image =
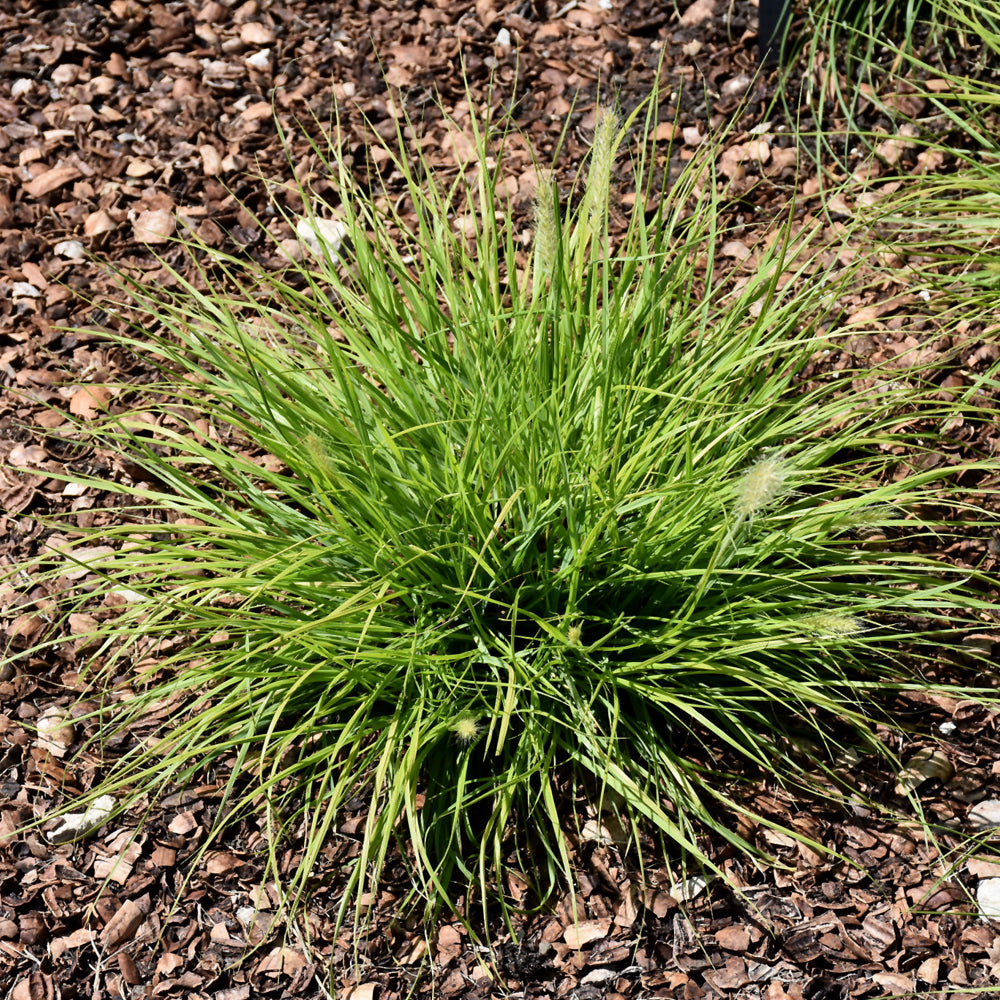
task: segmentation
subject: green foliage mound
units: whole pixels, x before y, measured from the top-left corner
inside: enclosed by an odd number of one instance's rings
[[[105,734],[124,733],[167,703],[172,709],[156,740],[135,745],[96,792],[159,793],[221,763],[230,776],[220,825],[251,817],[276,845],[286,835],[307,845],[289,890],[304,892],[317,855],[362,796],[361,849],[350,873],[342,911],[378,878],[397,840],[423,899],[441,904],[514,864],[544,892],[571,874],[564,832],[581,823],[561,776],[581,775],[594,806],[646,824],[691,853],[704,830],[751,850],[736,830],[740,782],[765,777],[803,788],[821,783],[835,745],[829,733],[870,745],[879,694],[912,682],[898,651],[933,659],[940,649],[903,622],[974,606],[949,568],[928,555],[940,530],[921,506],[946,490],[941,469],[900,474],[899,454],[919,455],[913,413],[926,435],[962,403],[939,401],[917,371],[867,373],[865,386],[810,367],[837,346],[838,293],[866,264],[848,231],[840,258],[812,232],[779,231],[737,281],[720,266],[710,157],[697,158],[670,191],[652,190],[641,115],[624,124],[609,111],[599,118],[585,185],[568,200],[541,184],[530,239],[499,194],[504,135],[476,130],[478,159],[450,183],[398,149],[403,196],[375,203],[331,149],[327,162],[340,187],[339,221],[307,196],[304,257],[277,271],[195,246],[205,280],[176,279],[171,290],[128,284],[128,314],[144,327],[123,341],[161,366],[162,378],[132,411],[104,421],[95,439],[133,463],[133,483],[101,484],[132,499],[142,519],[111,531],[113,554],[99,565],[105,591],[123,598],[98,629],[90,668],[110,692]],[[636,141],[636,208],[621,239],[609,237],[609,206],[625,137]],[[158,655],[157,669],[137,677],[133,660]]]

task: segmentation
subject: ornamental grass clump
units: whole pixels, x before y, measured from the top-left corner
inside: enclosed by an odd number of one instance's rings
[[[908,0],[904,3],[875,4],[865,0],[824,0],[807,4],[789,3],[777,105],[767,117],[783,116],[812,133],[812,154],[823,171],[873,171],[886,175],[908,167],[905,154],[916,136],[933,158],[964,155],[965,140],[995,137],[997,127],[989,122],[988,108],[996,103],[993,69],[1000,58],[1000,7],[992,0]],[[936,165],[918,165],[918,171],[937,172]]]
[[[317,859],[352,809],[360,847],[344,874],[342,913],[376,884],[396,844],[422,901],[466,906],[510,865],[528,876],[541,896],[573,875],[565,833],[584,818],[577,789],[590,789],[590,810],[613,809],[698,857],[705,831],[748,851],[742,790],[765,780],[803,791],[822,785],[832,733],[871,746],[880,695],[915,682],[900,651],[925,663],[941,655],[940,635],[925,643],[906,617],[969,613],[959,574],[932,557],[942,530],[915,506],[946,491],[946,470],[903,471],[899,455],[920,456],[911,416],[919,412],[924,444],[950,412],[911,369],[904,380],[885,371],[863,390],[809,365],[837,347],[838,290],[861,274],[862,252],[824,256],[818,227],[761,243],[755,266],[734,275],[716,265],[718,207],[708,154],[696,159],[670,191],[653,191],[644,138],[655,122],[601,115],[587,183],[570,196],[539,186],[534,240],[500,192],[504,136],[474,128],[479,160],[448,180],[401,145],[392,151],[404,190],[374,202],[333,148],[326,159],[340,196],[335,230],[326,207],[303,192],[315,249],[275,270],[190,244],[204,271],[157,288],[125,279],[126,346],[157,362],[162,379],[88,435],[130,463],[131,479],[96,484],[122,495],[124,520],[100,537],[116,551],[101,562],[99,589],[66,601],[70,611],[117,594],[88,645],[87,670],[107,696],[103,735],[127,747],[94,794],[157,794],[209,772],[228,776],[219,824],[259,823],[273,852],[284,838],[300,844],[301,862],[282,884],[299,899]],[[636,205],[624,233],[608,231],[627,135],[634,138]],[[128,744],[127,733],[167,707],[154,737]]]
[[[823,81],[846,96],[857,89],[858,81],[874,69],[898,71],[900,64],[920,55],[954,62],[980,72],[989,66],[989,53],[1000,47],[1000,15],[992,0],[909,0],[905,3],[874,4],[867,0],[822,0],[805,4],[788,1],[780,26],[784,35],[782,67],[790,67],[794,58],[805,53],[812,73],[824,75],[826,61],[845,60],[853,74],[836,83],[830,76]],[[853,105],[864,98],[860,92],[849,101]]]

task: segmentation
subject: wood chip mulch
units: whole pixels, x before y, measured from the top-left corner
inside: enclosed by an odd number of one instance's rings
[[[453,920],[428,928],[399,914],[408,883],[401,863],[366,905],[366,925],[334,931],[339,887],[358,846],[348,819],[325,855],[304,920],[289,928],[279,920],[279,889],[265,879],[261,833],[239,828],[194,860],[219,808],[224,776],[129,813],[78,843],[54,843],[50,827],[25,833],[21,824],[44,816],[66,790],[90,788],[101,773],[99,759],[72,757],[82,727],[46,724],[78,702],[80,649],[68,644],[42,655],[0,663],[0,997],[14,1000],[137,998],[267,998],[524,997],[814,1000],[949,993],[958,1000],[1000,982],[1000,925],[980,917],[978,893],[1000,874],[1000,844],[963,856],[952,831],[1000,823],[997,712],[969,702],[913,695],[894,706],[912,728],[913,787],[941,835],[929,843],[913,822],[878,819],[860,802],[852,814],[761,784],[752,803],[823,846],[822,853],[772,831],[743,829],[778,859],[765,866],[706,843],[730,884],[661,866],[642,867],[609,823],[594,815],[573,847],[580,890],[507,928],[493,917],[476,942]],[[542,163],[552,156],[568,115],[570,124],[556,164],[560,184],[571,187],[591,134],[600,86],[629,110],[645,96],[663,55],[658,170],[675,173],[705,135],[731,122],[754,75],[754,11],[750,3],[595,0],[458,0],[316,3],[257,0],[77,3],[0,0],[0,460],[36,474],[0,467],[0,574],[52,541],[44,515],[95,524],[104,499],[58,475],[128,475],[111,456],[70,448],[54,434],[69,414],[85,422],[149,377],[142,364],[102,338],[110,280],[90,254],[164,281],[160,256],[184,266],[171,238],[187,225],[209,244],[268,262],[275,253],[260,226],[290,247],[295,233],[267,207],[274,192],[294,212],[293,170],[321,199],[331,188],[306,135],[339,110],[343,147],[356,170],[391,188],[395,179],[375,140],[392,137],[404,108],[428,158],[442,170],[457,170],[467,147],[468,101],[511,112]],[[817,208],[815,169],[781,120],[756,131],[766,107],[767,80],[750,97],[718,163],[731,195],[719,259],[729,268],[751,267],[756,220],[773,217],[797,193],[804,218]],[[856,368],[919,349],[935,360],[943,392],[955,389],[1000,358],[996,328],[980,317],[942,339],[930,316],[913,321],[913,290],[871,287],[846,309],[860,333],[830,365]],[[17,575],[0,584],[2,648],[18,650],[47,635],[46,591]],[[942,462],[998,453],[1000,437],[992,423],[958,421]],[[507,188],[528,219],[538,177],[526,143],[510,143]],[[948,554],[955,562],[987,569],[997,563],[1000,539],[985,523]],[[897,801],[893,776],[873,771],[860,781],[872,797]],[[902,144],[891,148],[897,167],[942,170]],[[985,625],[977,649],[996,654],[1000,633]],[[278,860],[287,872],[298,863],[293,843]],[[512,873],[504,890],[517,901],[525,888]],[[865,125],[892,128],[871,105]]]

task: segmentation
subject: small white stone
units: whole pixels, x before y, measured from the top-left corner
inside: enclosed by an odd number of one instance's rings
[[[967,819],[970,827],[975,830],[984,830],[1000,826],[1000,800],[994,799],[988,799],[980,802],[970,809]]]
[[[612,815],[608,815],[601,821],[592,819],[587,821],[581,829],[581,840],[588,842],[595,842],[604,845],[629,843],[629,835],[617,818]]]
[[[953,734],[957,729],[957,725],[951,721],[947,721],[939,724],[939,731],[942,735],[949,736]]]
[[[56,757],[63,757],[76,738],[76,728],[71,719],[60,708],[54,707],[46,710],[39,717],[36,724],[39,747]]]
[[[83,244],[77,240],[66,240],[58,242],[54,247],[55,254],[71,260],[78,260],[84,258],[85,254],[85,249]]]
[[[41,291],[29,282],[14,282],[11,286],[11,296],[13,299],[24,298],[37,298],[42,295]]]
[[[270,49],[265,48],[247,57],[245,61],[251,68],[262,70],[267,70],[270,65]]]
[[[95,800],[85,812],[64,815],[59,826],[47,836],[52,844],[61,844],[81,839],[93,832],[103,825],[115,808],[116,803],[114,798],[110,795],[104,795]]]
[[[604,967],[597,967],[592,970],[581,979],[580,983],[585,985],[602,983],[619,975],[617,971]]]
[[[498,47],[505,48],[509,48],[511,45],[511,37],[507,28],[501,28],[498,32],[495,43]]]
[[[707,888],[707,881],[702,877],[698,876],[694,876],[676,883],[670,888],[669,895],[679,902],[684,902],[695,898],[701,894]]]
[[[33,87],[33,81],[29,78],[19,78],[12,83],[11,88],[11,96],[15,99],[25,94],[30,93]]]
[[[721,84],[721,91],[724,96],[742,95],[747,91],[753,80],[746,74],[738,74]]]
[[[306,244],[315,255],[322,255],[324,245],[336,261],[335,252],[339,250],[348,231],[347,225],[343,221],[315,218],[300,219],[296,226],[296,233],[299,239]]]
[[[235,914],[239,922],[247,929],[253,925],[254,920],[257,910],[251,906],[242,906],[237,909]]]
[[[980,882],[977,891],[977,899],[981,917],[989,919],[1000,919],[1000,878],[987,878]]]

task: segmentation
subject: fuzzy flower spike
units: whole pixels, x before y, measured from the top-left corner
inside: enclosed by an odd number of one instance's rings
[[[751,467],[740,482],[735,510],[739,522],[754,516],[772,503],[782,494],[788,473],[787,464],[779,457],[775,456],[761,460]]]
[[[534,273],[537,278],[550,277],[558,258],[557,191],[547,171],[540,171],[539,184],[534,207],[535,228],[533,241],[534,261]]]
[[[479,734],[482,728],[478,717],[464,712],[459,718],[455,720],[451,727],[457,741],[462,746],[467,746],[472,743]]]

